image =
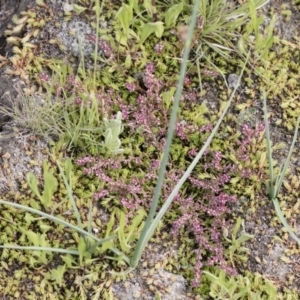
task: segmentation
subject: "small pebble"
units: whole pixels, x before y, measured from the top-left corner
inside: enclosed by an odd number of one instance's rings
[[[228,82],[229,88],[234,88],[239,87],[240,84],[239,79],[239,75],[232,73],[233,74],[229,74],[228,78]]]

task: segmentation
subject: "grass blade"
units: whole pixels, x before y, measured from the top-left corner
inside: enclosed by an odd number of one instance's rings
[[[275,187],[276,191],[275,189],[276,194],[275,192],[276,198],[281,188],[283,181],[285,175],[289,164],[292,153],[293,152],[297,137],[298,133],[299,124],[300,120],[300,115],[297,119],[297,121],[296,126],[292,143],[290,147],[290,149],[287,158],[285,162],[284,167],[280,175],[279,181]]]
[[[274,186],[275,182],[273,166],[272,151],[271,146],[271,142],[269,128],[268,120],[267,115],[266,96],[265,90],[263,93],[263,105],[264,113],[265,131],[267,147],[267,152],[269,164],[270,185],[269,189],[270,191],[270,195],[271,199],[275,198],[275,188]]]
[[[300,245],[300,240],[288,224],[285,218],[282,213],[278,200],[279,199],[274,199],[273,201],[276,212],[280,220],[286,229],[297,243]]]

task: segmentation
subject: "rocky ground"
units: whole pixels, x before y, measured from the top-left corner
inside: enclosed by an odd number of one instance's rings
[[[247,267],[250,271],[259,273],[274,281],[281,290],[285,288],[296,288],[300,290],[299,264],[300,255],[294,242],[278,224],[271,226],[275,216],[272,203],[261,193],[261,204],[254,210],[243,211],[243,205],[235,207],[235,213],[245,219],[245,231],[256,236],[245,245],[250,249]],[[47,142],[25,130],[15,129],[10,119],[1,111],[0,114],[0,194],[9,191],[18,191],[19,182],[23,180],[29,170],[40,176],[42,162],[47,156]],[[186,280],[181,276],[167,272],[161,268],[151,271],[145,267],[140,267],[132,274],[131,278],[124,282],[116,283],[113,288],[116,299],[141,299],[145,300],[154,299],[153,285],[162,292],[162,300],[176,300],[193,299],[192,294],[188,293]],[[67,59],[70,50],[74,56],[79,56],[78,46],[74,38],[70,37],[68,33],[71,28],[78,28],[83,32],[88,33],[92,30],[87,21],[79,18],[68,22],[63,21],[57,13],[54,21],[43,28],[41,35],[46,37],[58,35],[66,48],[65,53],[61,51],[53,52],[51,46],[41,45],[41,49],[49,56],[57,55],[61,59]],[[287,21],[283,17],[279,18],[276,24],[276,33],[283,38],[293,43],[294,37],[300,30],[300,13],[291,2],[271,0],[264,10],[266,17],[270,9],[280,12],[283,4],[293,12],[292,17]],[[10,1],[0,1],[0,54],[7,57],[11,55],[11,47],[7,45],[3,36],[4,31],[14,14],[26,9],[28,5],[36,5],[34,0],[19,0],[14,3]],[[17,87],[22,87],[26,85],[26,80],[13,76],[4,74],[5,68],[0,71],[0,96],[1,106],[10,108],[12,101],[17,101],[19,95]],[[155,266],[158,262],[161,266],[166,258],[175,249],[162,247],[154,257],[150,257],[152,252],[147,251],[141,264],[150,260],[150,265]],[[293,134],[280,125],[272,125],[272,137],[275,143],[283,142],[289,145]],[[282,110],[274,103],[269,105],[269,110],[272,116],[272,123],[281,118]],[[300,148],[298,143],[296,147],[292,170],[293,174],[298,177],[299,167],[300,162],[297,158]],[[275,154],[277,160],[283,160],[289,150],[286,146]],[[261,107],[261,101],[253,104],[257,112],[255,116],[256,120],[262,120]],[[289,220],[297,230],[300,236],[299,217],[294,217]],[[58,10],[65,1],[50,1],[53,8]],[[297,199],[291,203],[287,203],[288,208],[298,205]],[[60,22],[59,31],[53,27],[55,22]],[[12,299],[6,297],[0,293],[3,299]],[[243,85],[239,90],[243,95]],[[209,96],[211,106],[214,103]],[[87,52],[89,55],[89,49],[85,48]]]

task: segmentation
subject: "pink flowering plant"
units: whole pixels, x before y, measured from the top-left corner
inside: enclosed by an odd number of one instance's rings
[[[194,287],[199,284],[201,272],[204,266],[220,266],[231,274],[235,274],[235,270],[227,263],[224,254],[224,246],[222,238],[222,232],[227,226],[224,218],[230,211],[230,204],[237,202],[237,197],[226,192],[226,187],[234,176],[239,176],[249,180],[254,170],[245,168],[245,164],[249,159],[249,143],[253,144],[249,139],[259,132],[259,128],[251,130],[245,125],[246,130],[240,139],[236,140],[235,156],[244,160],[244,169],[239,171],[237,165],[231,162],[218,151],[207,149],[199,164],[195,168],[188,178],[183,187],[183,191],[179,191],[174,200],[173,207],[177,210],[180,217],[167,213],[167,218],[170,223],[172,235],[179,238],[185,230],[194,235],[196,245],[195,252],[196,262],[194,266],[195,277],[193,283]],[[160,161],[156,158],[165,144],[164,138],[159,142],[152,138],[152,130],[148,133],[144,133],[142,141],[144,149],[151,149],[143,152],[139,150],[135,152],[135,156],[113,158],[86,156],[77,161],[79,165],[84,166],[84,172],[88,175],[94,175],[99,178],[101,189],[93,195],[107,209],[121,204],[126,209],[128,218],[135,215],[141,207],[148,209],[151,207],[152,197]],[[197,155],[198,151],[194,147],[190,150],[182,145],[183,137],[182,131],[188,133],[190,129],[186,124],[186,132],[184,129],[180,132],[175,131],[174,143],[170,153],[171,162],[167,164],[166,178],[162,187],[161,199],[167,199],[184,173],[184,168],[188,167],[188,162]],[[205,142],[212,125],[204,125],[192,129],[202,133],[202,141]],[[127,120],[134,127],[139,127],[139,121],[132,119]],[[128,115],[133,115],[133,111],[143,111],[142,107],[138,106]],[[134,137],[137,141],[140,134]],[[161,200],[160,208],[165,200]],[[179,164],[183,168],[178,168]]]
[[[181,230],[185,228],[194,235],[197,243],[194,286],[199,284],[202,266],[220,265],[233,275],[236,271],[226,263],[223,253],[222,236],[222,230],[226,225],[224,217],[228,210],[228,205],[236,201],[236,197],[225,192],[224,188],[229,182],[232,176],[240,172],[234,163],[226,163],[221,152],[208,149],[209,144],[220,123],[221,117],[216,127],[206,123],[204,116],[205,108],[201,106],[199,112],[203,117],[196,120],[177,120],[174,127],[174,142],[170,149],[170,162],[166,163],[166,170],[165,179],[161,186],[160,203],[160,210],[155,219],[145,230],[146,234],[146,240],[150,239],[149,228],[153,232],[158,222],[166,212],[173,200],[181,217],[172,220],[172,232],[178,237]],[[101,188],[93,195],[106,208],[122,205],[126,209],[128,218],[135,215],[141,207],[148,209],[153,208],[152,196],[155,191],[155,184],[161,163],[160,157],[166,146],[166,139],[169,115],[168,104],[160,94],[164,84],[155,74],[155,65],[151,63],[146,65],[143,77],[144,92],[140,93],[135,82],[127,82],[126,87],[130,93],[135,93],[135,102],[127,104],[112,90],[105,95],[104,111],[111,115],[114,108],[121,111],[123,120],[126,125],[124,131],[130,138],[123,138],[124,156],[106,157],[86,156],[78,159],[77,163],[84,167],[85,174],[98,176]],[[236,156],[244,161],[248,160],[248,145],[260,129],[252,131],[245,126],[242,140],[238,140]],[[195,105],[196,97],[187,97],[180,107],[182,111],[191,106]],[[131,259],[131,268],[135,266],[142,252],[138,252],[136,261]],[[244,171],[243,177],[248,178],[251,171]],[[201,164],[195,165],[204,153]],[[206,143],[202,149],[198,149],[199,144]],[[194,166],[188,167],[191,160]],[[207,178],[201,174],[210,174]],[[183,185],[183,191],[178,190]],[[191,190],[194,195],[190,196]]]

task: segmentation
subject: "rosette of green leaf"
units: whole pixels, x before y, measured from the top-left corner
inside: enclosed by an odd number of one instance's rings
[[[150,35],[155,34],[158,38],[162,37],[164,30],[164,23],[161,21],[151,22],[147,22],[145,18],[143,18],[139,11],[138,7],[138,3],[136,0],[132,0],[128,5],[124,3],[122,5],[119,9],[116,15],[116,18],[118,22],[115,33],[118,42],[124,46],[128,46],[128,41],[133,38],[139,41],[140,47]],[[156,11],[153,7],[149,1],[145,1],[144,4],[147,10],[151,16],[156,15]],[[134,15],[134,11],[140,16],[138,22],[134,16]],[[118,30],[121,28],[122,32]],[[136,31],[132,28],[135,27]]]
[[[278,201],[278,195],[280,191],[291,157],[295,144],[297,137],[298,130],[300,122],[300,115],[297,119],[296,126],[292,143],[287,157],[283,167],[281,166],[279,173],[276,178],[274,174],[274,165],[272,155],[272,149],[269,128],[268,120],[267,115],[268,115],[266,103],[266,94],[267,93],[263,92],[264,116],[266,134],[267,150],[268,159],[269,167],[269,171],[270,181],[266,183],[267,191],[268,191],[269,199],[272,200],[275,207],[276,212],[280,220],[286,229],[298,244],[300,245],[300,240],[288,224],[283,214]]]

